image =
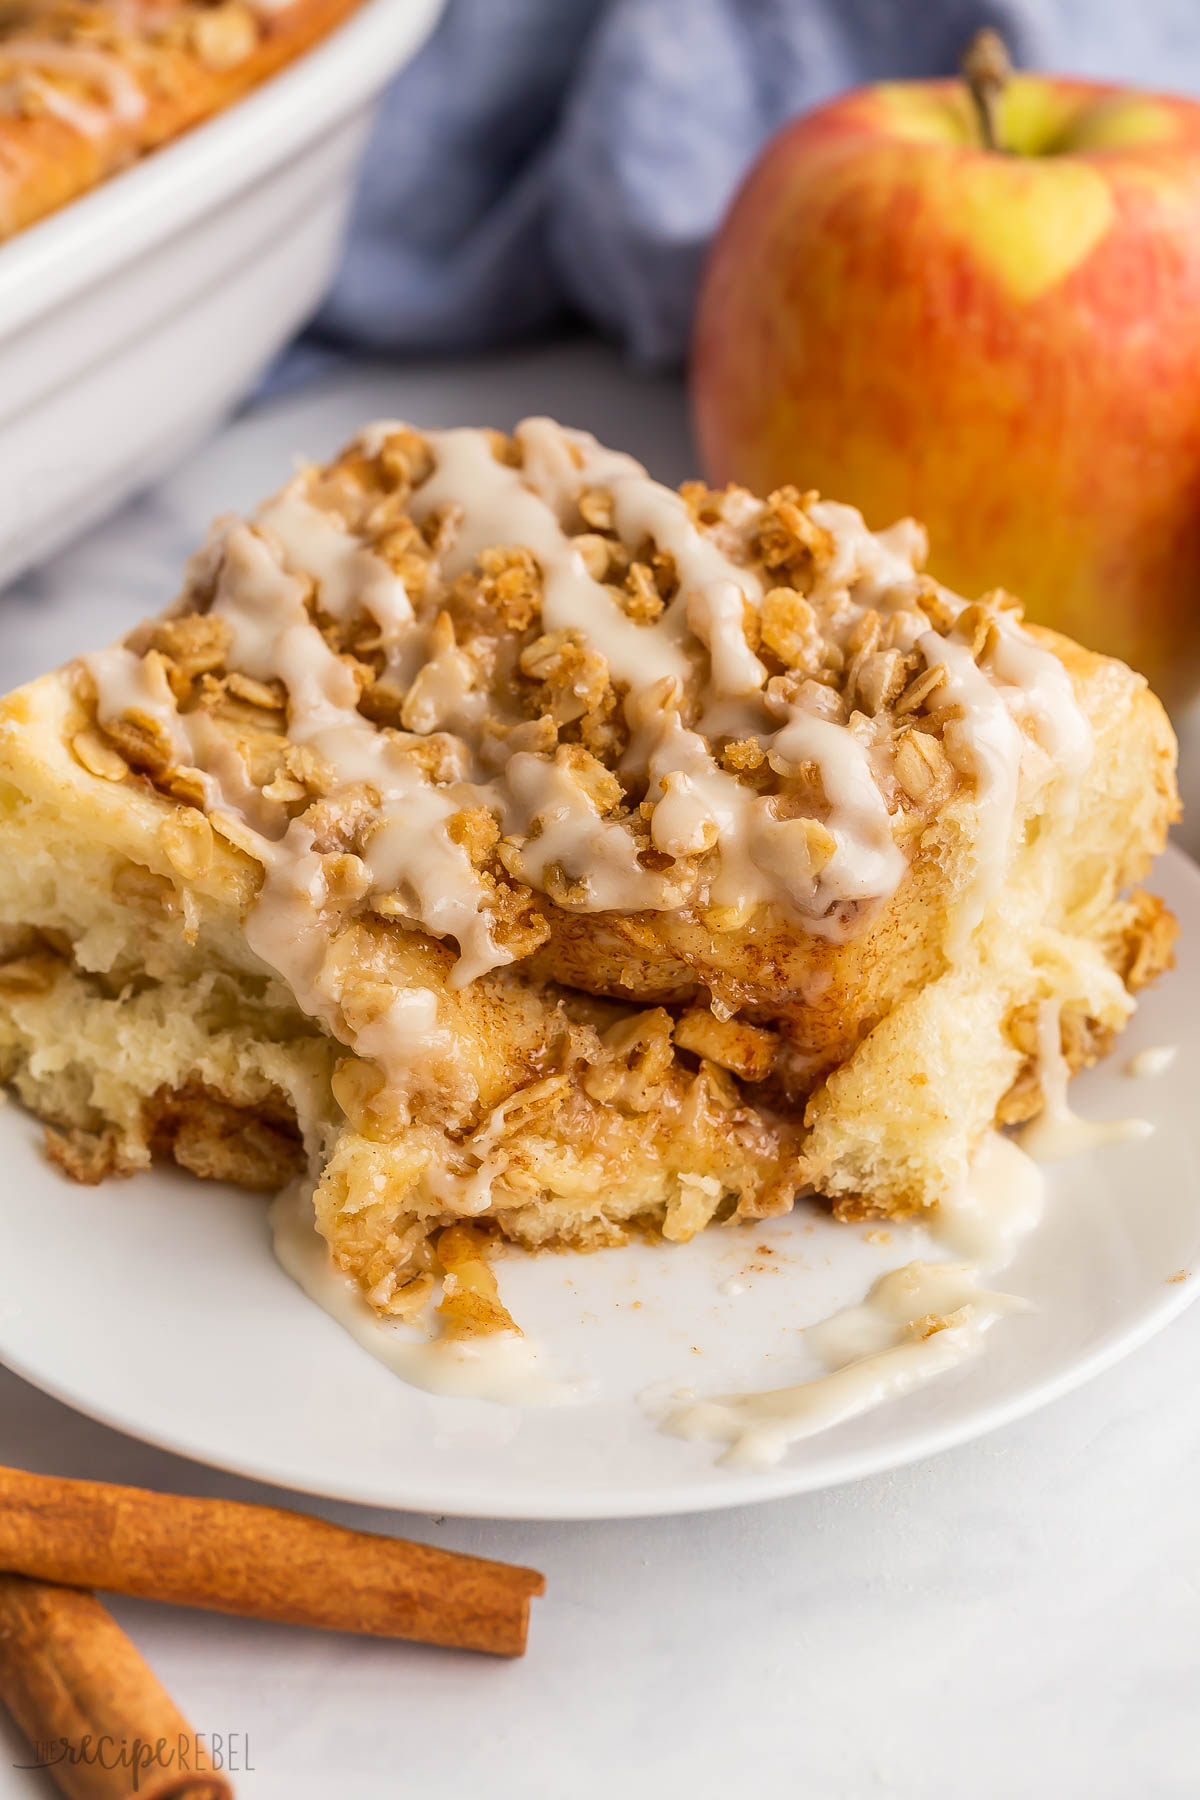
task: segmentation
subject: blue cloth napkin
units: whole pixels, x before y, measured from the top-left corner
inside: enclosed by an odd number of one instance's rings
[[[1019,64],[1183,90],[1200,88],[1200,0],[768,0],[451,0],[435,35],[390,91],[368,161],[344,266],[318,324],[318,337],[338,347],[385,351],[472,349],[543,330],[573,312],[621,340],[646,364],[671,364],[683,358],[704,249],[738,182],[766,138],[786,119],[840,89],[872,79],[952,73],[969,35],[983,24],[1000,28]]]

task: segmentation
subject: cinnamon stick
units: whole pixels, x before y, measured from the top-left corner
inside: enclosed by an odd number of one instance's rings
[[[530,1599],[544,1591],[544,1578],[533,1570],[342,1527],[296,1512],[229,1501],[183,1497],[95,1482],[66,1480],[0,1467],[0,1568],[43,1580],[273,1621],[418,1641],[506,1656],[525,1653]]]
[[[135,1648],[103,1606],[89,1593],[0,1574],[0,1698],[30,1742],[29,1766],[46,1767],[69,1800],[203,1800],[231,1800],[229,1783],[213,1770],[203,1746]]]

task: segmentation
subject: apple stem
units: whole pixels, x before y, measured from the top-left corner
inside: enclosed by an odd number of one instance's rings
[[[968,86],[977,114],[984,149],[1001,152],[1004,148],[1000,138],[998,123],[999,103],[1012,72],[1012,63],[1004,40],[997,31],[984,27],[972,37],[961,59],[961,73]]]

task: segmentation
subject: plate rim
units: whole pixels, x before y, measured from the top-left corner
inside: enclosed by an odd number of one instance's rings
[[[455,1495],[453,1486],[433,1490],[417,1488],[402,1500],[369,1485],[324,1481],[315,1486],[310,1476],[283,1472],[278,1462],[268,1469],[251,1459],[203,1452],[170,1431],[147,1432],[115,1408],[102,1407],[73,1393],[69,1383],[51,1383],[28,1369],[21,1358],[0,1351],[0,1364],[33,1388],[88,1419],[133,1440],[204,1467],[292,1493],[385,1511],[470,1520],[512,1523],[575,1523],[690,1516],[835,1489],[874,1475],[888,1474],[992,1434],[1066,1397],[1134,1353],[1185,1313],[1200,1292],[1200,1276],[1191,1275],[1133,1324],[1100,1341],[1090,1353],[1054,1375],[941,1428],[930,1427],[882,1453],[869,1447],[815,1464],[782,1462],[775,1471],[729,1474],[722,1483],[695,1489],[632,1490],[618,1498],[526,1500],[516,1500],[487,1505]]]

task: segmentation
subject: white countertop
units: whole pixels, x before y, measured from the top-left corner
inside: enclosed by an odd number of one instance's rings
[[[548,1574],[524,1662],[508,1664],[406,1645],[352,1640],[119,1601],[113,1607],[198,1730],[235,1741],[238,1794],[261,1800],[369,1793],[521,1800],[757,1793],[806,1800],[927,1800],[946,1792],[986,1799],[1182,1800],[1199,1792],[1200,1583],[1195,1521],[1200,1492],[1200,1308],[1111,1372],[1033,1418],[924,1464],[819,1495],[693,1518],[554,1526],[433,1520],[284,1498],[340,1521],[533,1564]],[[253,420],[0,601],[0,678],[5,688],[163,604],[212,506],[246,502],[238,467],[257,427]],[[633,445],[670,480],[688,473],[689,452],[678,390],[625,372],[605,352],[564,349],[406,375],[416,417],[504,423],[519,411],[546,409]],[[39,1470],[248,1499],[282,1496],[142,1446],[77,1416],[0,1370],[0,1461]],[[380,411],[377,380],[367,375],[290,400],[297,448],[324,454],[361,416]],[[50,1793],[46,1777],[13,1770],[28,1753],[0,1721],[0,1800]],[[1200,790],[1200,741],[1187,754]]]

